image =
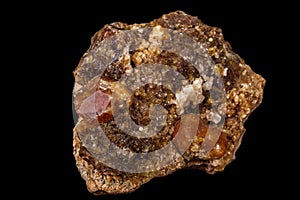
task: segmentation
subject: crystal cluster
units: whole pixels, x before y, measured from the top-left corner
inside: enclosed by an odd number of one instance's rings
[[[126,193],[132,192],[155,177],[165,176],[177,170],[190,167],[199,169],[211,174],[221,171],[235,158],[235,153],[240,145],[245,129],[243,125],[252,111],[261,103],[265,81],[263,77],[253,72],[243,59],[234,53],[229,43],[225,41],[220,28],[208,26],[196,17],[188,15],[181,11],[177,11],[164,15],[160,18],[147,23],[130,25],[119,22],[106,25],[93,36],[90,47],[81,59],[78,66],[74,71],[75,82],[73,92],[74,116],[75,121],[73,146],[77,166],[82,177],[86,182],[88,190],[95,195]]]

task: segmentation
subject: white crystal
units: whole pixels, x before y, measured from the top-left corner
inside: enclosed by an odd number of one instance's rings
[[[207,115],[207,119],[210,121],[214,122],[216,124],[220,122],[221,120],[221,116],[218,114],[213,112],[209,112]]]

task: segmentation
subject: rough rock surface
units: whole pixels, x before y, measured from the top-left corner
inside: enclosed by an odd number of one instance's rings
[[[197,168],[211,174],[222,171],[235,157],[235,153],[240,145],[245,129],[243,125],[252,111],[261,103],[265,81],[261,76],[253,72],[243,59],[234,53],[229,43],[224,40],[221,29],[204,24],[196,17],[188,15],[181,11],[166,14],[150,23],[128,25],[124,23],[118,22],[106,25],[92,37],[91,45],[80,61],[78,66],[74,72],[75,82],[73,93],[75,122],[73,146],[77,166],[82,177],[86,182],[88,190],[95,195],[126,193],[132,192],[154,177],[165,176],[179,169],[186,168]]]

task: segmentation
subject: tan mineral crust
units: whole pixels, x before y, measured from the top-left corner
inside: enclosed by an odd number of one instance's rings
[[[125,23],[117,22],[105,26],[92,37],[91,44],[74,71],[75,82],[73,92],[74,116],[75,121],[73,147],[77,167],[82,177],[86,182],[88,191],[96,195],[129,193],[134,191],[153,178],[165,176],[183,168],[190,168],[202,170],[210,174],[223,171],[226,166],[235,158],[235,153],[239,147],[245,130],[244,123],[251,113],[262,101],[265,79],[251,70],[242,58],[233,51],[229,43],[224,40],[221,29],[207,25],[197,18],[180,11],[176,11],[165,15],[148,23],[136,24],[129,25]]]

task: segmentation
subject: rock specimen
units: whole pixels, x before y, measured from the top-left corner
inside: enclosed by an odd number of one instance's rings
[[[203,23],[196,17],[188,15],[181,11],[177,11],[164,15],[160,18],[148,23],[130,25],[119,22],[106,25],[92,37],[91,45],[80,61],[78,66],[74,72],[75,80],[73,95],[75,127],[73,144],[76,164],[82,177],[86,182],[88,190],[95,195],[106,194],[128,193],[134,191],[154,177],[165,176],[177,170],[184,168],[197,168],[211,174],[221,171],[235,158],[235,153],[239,146],[245,130],[243,124],[252,111],[261,103],[265,81],[261,76],[253,72],[243,59],[233,52],[229,43],[225,41],[220,28],[212,27]]]

